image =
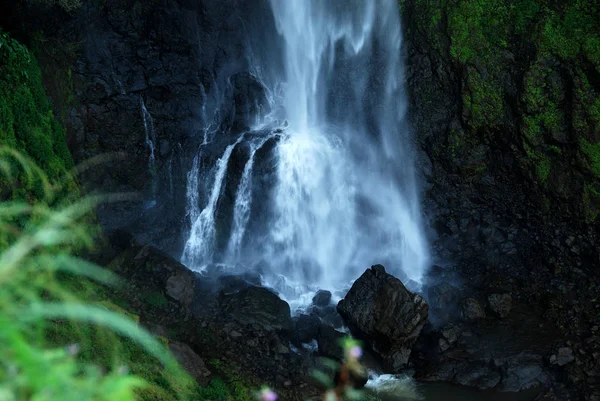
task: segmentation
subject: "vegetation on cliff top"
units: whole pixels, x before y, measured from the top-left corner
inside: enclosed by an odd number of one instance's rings
[[[600,191],[600,89],[597,84],[600,71],[600,3],[593,0],[577,0],[566,2],[550,2],[539,0],[442,0],[438,2],[423,0],[409,1],[413,7],[410,18],[416,19],[418,29],[424,32],[433,49],[453,63],[461,75],[461,92],[464,120],[471,137],[488,137],[516,131],[530,171],[542,190],[549,193],[563,191],[560,185],[549,181],[556,166],[571,166],[571,160],[578,160],[577,168],[581,191],[581,204],[587,221],[598,213],[588,209],[593,203],[588,202],[591,193]],[[400,0],[400,7],[407,7],[409,0]]]

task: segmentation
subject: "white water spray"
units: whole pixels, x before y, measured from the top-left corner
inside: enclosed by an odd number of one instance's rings
[[[243,136],[240,136],[236,142],[227,147],[222,157],[217,161],[215,169],[216,169],[213,186],[207,204],[199,214],[194,207],[190,208],[190,217],[193,223],[191,229],[189,238],[185,245],[182,259],[184,264],[195,267],[200,271],[210,261],[214,252],[215,228],[215,210],[217,203],[225,177],[228,163],[232,152],[236,145],[242,140]],[[191,177],[188,174],[188,180],[197,180],[192,185],[197,185],[198,175]],[[191,171],[199,170],[197,166],[198,161],[196,156],[194,160],[195,165]],[[188,200],[194,201],[194,195],[189,195]]]
[[[141,109],[142,116],[145,134],[145,143],[149,150],[148,168],[152,178],[151,184],[152,186],[151,194],[152,192],[153,202],[156,195],[156,169],[155,150],[156,136],[153,118],[147,109],[142,97],[140,97]]]
[[[255,153],[265,143],[268,138],[261,138],[260,140],[251,144],[250,156],[244,168],[236,196],[233,215],[233,225],[227,249],[227,259],[234,263],[239,260],[241,254],[242,244],[249,220],[252,200],[252,177]]]
[[[421,282],[428,266],[428,248],[421,226],[420,204],[415,177],[411,139],[405,120],[406,100],[403,88],[399,10],[395,0],[269,0],[280,38],[284,54],[273,54],[273,60],[283,57],[283,71],[273,67],[282,63],[263,61],[250,69],[263,84],[276,117],[257,115],[255,131],[264,131],[283,114],[287,122],[280,128],[279,139],[272,153],[276,160],[276,172],[261,171],[262,176],[274,176],[270,193],[254,193],[253,175],[257,174],[257,151],[262,145],[250,145],[250,156],[243,168],[233,207],[233,220],[227,247],[222,254],[214,252],[214,207],[221,192],[222,182],[232,147],[228,147],[217,164],[214,183],[207,204],[201,212],[189,211],[192,227],[182,261],[195,270],[208,263],[268,264],[263,279],[277,288],[288,301],[300,301],[308,293],[318,288],[341,290],[373,263],[383,263],[390,272],[417,284]],[[198,160],[194,160],[194,165],[188,177],[188,203],[198,204]],[[268,205],[268,213],[258,216],[259,224],[252,225],[253,196],[258,196],[262,206]],[[252,246],[241,246],[245,239],[253,240]],[[270,133],[262,133],[264,138],[274,135]]]
[[[395,0],[373,1],[270,0],[278,31],[285,42],[285,94],[283,102],[289,124],[286,137],[278,147],[279,169],[275,200],[276,220],[270,236],[271,256],[285,275],[299,281],[311,282],[325,288],[338,288],[375,262],[385,262],[391,272],[420,283],[426,268],[428,259],[427,245],[421,229],[419,204],[409,137],[403,124],[406,101],[402,91],[401,36],[399,13]]]

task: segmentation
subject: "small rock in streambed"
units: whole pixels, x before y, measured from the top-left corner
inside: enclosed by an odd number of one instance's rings
[[[563,366],[574,361],[575,360],[572,348],[568,347],[560,347],[555,354],[551,355],[549,359],[549,362],[554,365]]]
[[[332,296],[332,292],[325,290],[318,290],[312,300],[313,305],[320,306],[322,307],[330,304]]]
[[[467,320],[475,320],[482,319],[486,317],[485,311],[477,300],[473,298],[467,298],[462,302],[461,308],[462,316]]]
[[[512,307],[512,298],[510,294],[493,294],[488,297],[488,303],[490,310],[499,316],[499,317],[504,318],[509,314]]]
[[[458,327],[452,324],[448,324],[440,330],[441,337],[438,339],[439,351],[444,352],[453,346],[457,342],[459,329]]]

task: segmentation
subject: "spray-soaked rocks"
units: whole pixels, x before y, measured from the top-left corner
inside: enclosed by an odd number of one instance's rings
[[[313,305],[317,306],[322,307],[328,306],[331,302],[332,294],[330,291],[324,290],[318,290],[312,300]]]
[[[338,310],[351,330],[353,334],[367,342],[378,355],[395,370],[401,369],[407,364],[413,346],[427,319],[428,313],[428,306],[423,298],[407,290],[400,280],[386,273],[385,268],[379,264],[367,270],[354,284],[344,299],[338,303]]]
[[[291,333],[293,327],[289,305],[275,294],[266,288],[253,286],[242,290],[235,294],[226,297],[222,299],[223,311],[238,323],[244,325],[268,332],[273,331]]]
[[[299,344],[305,343],[303,344],[309,343],[316,338],[319,332],[319,327],[321,324],[319,317],[315,315],[303,315],[298,316],[293,319],[294,325],[295,336],[294,340]]]

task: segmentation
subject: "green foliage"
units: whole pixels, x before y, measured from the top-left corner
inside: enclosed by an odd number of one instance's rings
[[[505,48],[508,44],[510,9],[509,5],[504,0],[461,0],[455,7],[449,6],[448,30],[451,38],[450,54],[463,64],[469,63],[479,58],[488,56],[493,47]]]
[[[522,35],[526,33],[540,12],[541,6],[536,0],[516,0],[511,6],[511,10],[514,22],[514,34]]]
[[[145,302],[152,306],[159,308],[160,308],[164,307],[168,305],[168,301],[162,293],[154,291],[152,292],[146,292],[142,294],[141,295],[141,299]]]
[[[584,138],[580,138],[580,148],[586,157],[589,164],[590,171],[600,179],[600,141],[594,144],[590,142]]]
[[[489,126],[497,126],[504,114],[504,104],[502,91],[498,83],[491,79],[485,79],[474,69],[469,69],[467,78],[468,86],[468,90],[464,96],[464,104],[471,113],[471,117],[469,124],[476,129],[480,127]]]
[[[162,344],[149,334],[137,327],[137,323],[123,314],[114,312],[114,308],[93,304],[93,298],[82,304],[77,293],[64,285],[69,282],[86,283],[95,286],[113,284],[116,279],[111,273],[70,255],[69,248],[80,246],[92,246],[93,239],[84,223],[84,218],[97,203],[99,199],[83,198],[75,202],[52,208],[43,203],[4,202],[0,204],[0,231],[14,232],[13,221],[16,215],[26,220],[25,229],[4,237],[6,246],[0,254],[0,372],[0,394],[3,400],[63,400],[67,401],[106,400],[135,401],[140,390],[153,388],[152,379],[173,393],[185,395],[180,389],[185,387],[184,375]],[[40,169],[13,151],[0,147],[0,168],[3,173],[11,172],[10,163],[22,163],[22,170],[33,176],[37,173],[41,188],[49,192],[52,188]]]
[[[600,129],[600,91],[592,87],[585,72],[578,68],[576,71],[576,75],[574,89],[573,116],[573,127],[580,136],[591,136]]]
[[[542,155],[541,157],[540,155],[536,168],[537,175],[539,179],[544,184],[547,180],[550,172],[551,166],[551,162],[548,156],[544,155]]]
[[[557,146],[556,145],[552,145],[548,148],[557,155],[558,155],[562,154],[562,150]]]
[[[598,44],[600,38],[600,34],[597,17],[600,13],[600,6],[594,0],[577,0],[565,3],[561,10],[545,9],[546,19],[541,32],[540,50],[557,55],[564,59],[571,59],[575,57],[583,50],[590,61],[598,63],[600,55]]]
[[[73,162],[66,144],[64,130],[54,117],[42,83],[41,73],[35,58],[25,47],[4,32],[0,31],[0,143],[28,155],[46,174],[52,183],[61,180],[67,192],[76,192],[75,181],[68,176],[68,171],[73,168]],[[21,168],[20,172],[14,172],[18,179],[12,198],[16,199],[39,200],[43,194],[41,189],[23,178]],[[21,167],[15,164],[16,169]]]
[[[196,398],[199,400],[216,401],[254,401],[255,397],[253,397],[251,391],[239,383],[227,384],[220,379],[213,379],[207,387],[199,388],[196,394]]]

